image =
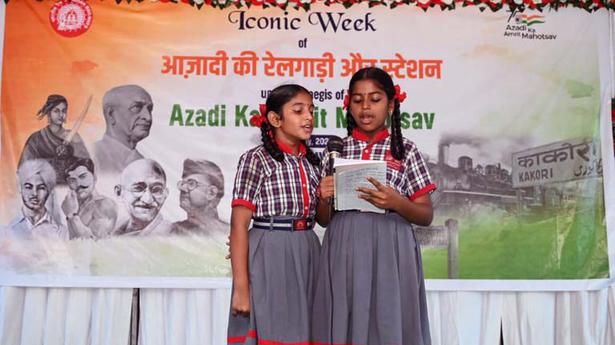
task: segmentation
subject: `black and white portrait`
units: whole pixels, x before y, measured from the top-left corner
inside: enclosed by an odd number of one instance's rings
[[[26,161],[36,159],[44,159],[50,163],[54,169],[57,180],[57,184],[65,184],[64,175],[65,168],[76,158],[89,158],[89,154],[82,139],[76,131],[82,119],[72,127],[75,130],[68,130],[63,127],[66,122],[68,107],[67,99],[63,96],[53,94],[48,96],[47,100],[37,114],[39,120],[47,119],[47,126],[42,129],[31,134],[25,144],[20,157],[19,165]]]
[[[112,88],[104,94],[103,101],[103,112],[106,126],[104,135],[101,140],[94,143],[94,161],[99,173],[119,175],[128,164],[144,157],[137,149],[137,144],[149,135],[152,124],[152,117],[153,103],[150,94],[140,86],[134,85],[125,85]]]
[[[174,223],[173,233],[180,235],[198,235],[209,236],[221,240],[225,240],[228,235],[230,228],[230,224],[219,219],[217,207],[224,194],[224,178],[221,170],[215,163],[205,160],[198,160],[186,159],[183,164],[182,179],[178,182],[177,186],[180,192],[180,206],[186,213],[187,219]]]
[[[96,239],[108,237],[113,231],[117,217],[117,210],[115,202],[111,199],[99,194],[96,188],[96,182],[95,167],[92,159],[77,159],[66,169],[65,174],[67,183],[70,190],[62,203],[62,210],[66,217],[70,238],[91,238]]]
[[[22,204],[17,216],[10,222],[7,228],[7,235],[27,239],[38,238],[61,239],[63,240],[68,239],[68,232],[59,219],[54,200],[54,189],[56,185],[56,175],[53,167],[46,160],[40,159],[35,159],[22,162],[17,172],[17,177]]]
[[[115,228],[114,235],[121,236],[125,235],[132,236],[166,235],[171,232],[172,224],[164,219],[160,213],[160,211],[168,195],[168,189],[166,185],[166,175],[164,169],[156,161],[149,159],[139,159],[129,164],[123,171],[120,178],[120,183],[115,188],[116,193],[123,203],[130,218]]]

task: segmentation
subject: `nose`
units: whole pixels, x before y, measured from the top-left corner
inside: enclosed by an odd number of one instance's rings
[[[147,121],[147,122],[151,122],[152,120],[152,114],[151,110],[147,107],[143,107],[143,109],[139,115],[140,118]]]
[[[149,204],[153,202],[153,196],[149,188],[146,188],[146,189],[141,196],[140,199],[143,202]]]
[[[369,109],[370,107],[369,101],[366,96],[366,98],[361,102],[361,108],[364,109]]]
[[[180,181],[177,186],[180,191],[185,193],[189,192],[188,188],[187,188],[186,184],[185,184]]]

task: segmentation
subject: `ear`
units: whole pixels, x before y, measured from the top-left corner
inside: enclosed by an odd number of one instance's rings
[[[392,115],[393,112],[395,107],[395,100],[392,100],[388,102],[388,112],[389,116]]]
[[[116,121],[114,115],[114,110],[112,106],[108,104],[109,105],[105,105],[103,111],[106,121],[111,125],[115,125]]]
[[[269,123],[270,123],[272,127],[277,128],[281,127],[282,122],[281,118],[276,112],[270,111],[267,114],[267,119]]]
[[[121,190],[122,190],[120,185],[116,185],[115,187],[114,185],[114,191],[117,197],[120,197],[121,195]]]

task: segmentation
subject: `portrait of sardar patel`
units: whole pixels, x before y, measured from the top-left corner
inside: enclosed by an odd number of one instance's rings
[[[124,85],[113,88],[105,93],[103,100],[103,112],[106,125],[105,133],[101,140],[94,143],[94,162],[99,173],[106,174],[119,175],[129,163],[145,157],[137,149],[137,144],[149,135],[152,124],[152,118],[153,104],[152,99],[148,92],[138,85]]]

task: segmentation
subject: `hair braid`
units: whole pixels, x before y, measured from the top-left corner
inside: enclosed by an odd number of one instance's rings
[[[391,118],[391,153],[394,158],[398,160],[401,160],[405,158],[405,149],[403,139],[403,135],[401,129],[401,117],[399,101],[394,99],[394,109]]]
[[[304,143],[304,144],[306,148],[306,157],[309,162],[314,166],[319,167],[320,165],[321,161],[318,155],[312,151],[310,147],[306,144],[308,143]]]
[[[347,131],[347,135],[351,137],[352,133],[357,126],[357,125],[350,111],[350,107],[349,106],[346,113]]]
[[[277,161],[281,162],[284,160],[284,156],[277,143],[273,140],[272,135],[272,128],[270,124],[265,122],[260,126],[261,132],[261,139],[264,147],[269,154]]]

